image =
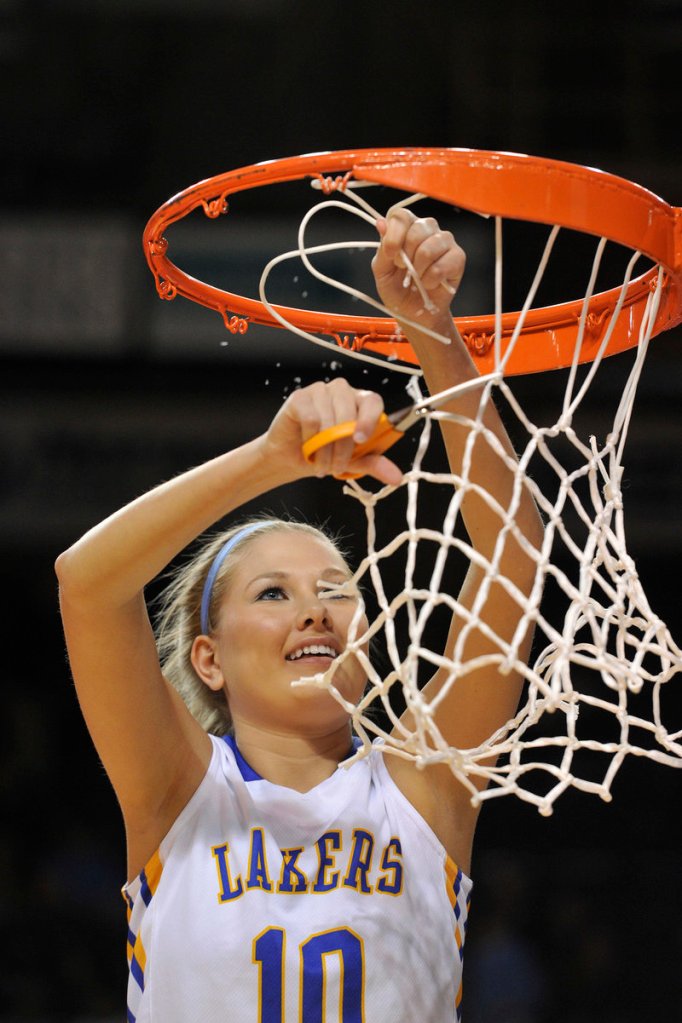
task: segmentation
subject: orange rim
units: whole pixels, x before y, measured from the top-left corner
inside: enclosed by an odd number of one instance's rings
[[[368,149],[312,154],[265,162],[206,179],[177,194],[156,211],[147,224],[143,238],[144,251],[160,296],[168,300],[180,295],[219,312],[231,333],[245,333],[250,323],[283,327],[260,301],[208,285],[185,274],[170,260],[164,231],[200,206],[211,219],[227,212],[229,196],[243,190],[310,177],[317,179],[324,193],[343,189],[350,177],[429,196],[479,213],[546,223],[606,238],[641,252],[665,270],[663,290],[652,334],[671,328],[682,320],[682,208],[671,206],[641,186],[611,174],[565,162],[517,154],[457,149]],[[580,299],[558,305],[533,309],[526,314],[523,330],[504,370],[509,375],[536,372],[568,366],[573,362],[577,328],[584,302]],[[310,333],[326,336],[347,351],[368,351],[417,365],[413,350],[391,318],[335,314],[274,305],[276,311],[295,326]],[[605,355],[610,355],[637,346],[649,295],[655,287],[658,274],[656,266],[628,284],[622,311],[613,329]],[[588,362],[596,355],[622,289],[618,287],[591,297],[579,362]],[[455,317],[455,323],[483,373],[494,371],[494,314],[472,317]],[[519,314],[515,312],[502,314],[502,355],[514,330]]]

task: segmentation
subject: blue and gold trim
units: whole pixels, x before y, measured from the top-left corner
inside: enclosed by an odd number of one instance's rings
[[[127,958],[131,982],[128,987],[127,1023],[135,1023],[139,1002],[145,987],[145,974],[147,963],[147,953],[141,936],[141,925],[144,918],[144,911],[151,902],[160,882],[163,868],[158,851],[151,858],[139,875],[137,893],[134,898],[128,890],[123,890],[123,896],[127,905],[128,930],[127,935]],[[139,908],[138,898],[144,905]]]
[[[447,857],[445,863],[445,879],[447,896],[453,910],[455,921],[454,936],[461,964],[463,960],[464,948],[470,903],[470,899],[466,897],[463,888],[464,875],[451,858]],[[456,1015],[457,1020],[461,1020],[462,1010],[462,984],[461,982],[455,999]]]

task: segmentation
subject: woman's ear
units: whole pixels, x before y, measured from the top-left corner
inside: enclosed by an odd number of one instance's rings
[[[225,680],[220,666],[216,641],[207,635],[202,634],[196,637],[192,645],[190,657],[193,666],[197,674],[210,689],[217,692],[224,688]]]

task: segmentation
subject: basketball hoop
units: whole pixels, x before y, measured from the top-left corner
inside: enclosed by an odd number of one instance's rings
[[[344,191],[365,182],[418,193],[488,216],[519,219],[563,227],[608,239],[646,255],[656,266],[629,282],[624,295],[619,287],[592,295],[587,309],[582,298],[526,311],[521,334],[505,364],[505,376],[568,367],[574,362],[575,339],[582,317],[584,324],[579,362],[590,362],[599,349],[618,303],[623,313],[611,329],[605,354],[610,355],[637,346],[648,298],[658,285],[658,266],[663,267],[664,279],[652,336],[676,325],[682,318],[682,231],[680,211],[639,185],[610,174],[570,163],[511,153],[457,149],[366,149],[312,154],[270,161],[228,172],[199,182],[168,200],[149,220],[143,236],[144,252],[162,298],[184,297],[219,312],[231,333],[245,333],[251,323],[293,327],[307,334],[331,338],[331,343],[352,354],[371,353],[414,366],[418,360],[393,319],[330,313],[268,304],[200,282],[179,269],[169,258],[168,228],[200,207],[211,220],[228,213],[228,197],[245,190],[308,178],[327,194]],[[455,318],[459,330],[483,374],[491,371],[514,335],[520,313],[505,312],[496,320],[494,314]],[[493,351],[497,332],[500,351]]]
[[[183,296],[219,312],[230,331],[244,333],[252,322],[287,328],[314,341],[413,375],[408,388],[421,410],[422,432],[403,486],[371,492],[352,479],[344,490],[363,505],[367,523],[367,550],[353,581],[373,593],[379,609],[366,629],[361,605],[351,626],[346,648],[325,674],[296,683],[324,687],[346,708],[362,741],[361,757],[378,734],[387,752],[424,764],[445,763],[470,792],[473,803],[512,793],[550,815],[554,802],[569,786],[610,800],[613,781],[626,755],[644,757],[669,766],[682,767],[682,726],[666,721],[663,698],[673,678],[682,673],[682,651],[650,605],[626,543],[622,482],[624,449],[638,383],[651,337],[682,322],[682,212],[640,186],[601,171],[563,162],[515,154],[452,149],[376,149],[314,154],[254,165],[200,182],[166,202],[148,221],[143,246],[161,298]],[[467,422],[472,434],[496,451],[497,439],[485,425],[486,406],[499,403],[527,441],[506,467],[516,478],[509,506],[493,505],[501,525],[494,553],[487,562],[458,531],[462,495],[477,488],[466,457],[458,475],[431,471],[424,465],[433,424],[450,414],[430,409],[419,392],[415,354],[392,318],[335,314],[274,305],[265,299],[264,283],[271,266],[298,256],[310,272],[347,293],[359,294],[317,271],[308,255],[357,242],[307,247],[304,230],[315,209],[301,220],[297,250],[276,256],[262,272],[259,302],[195,280],[170,262],[164,231],[198,207],[213,219],[228,212],[228,197],[243,190],[306,178],[328,197],[315,208],[341,205],[374,224],[379,215],[355,190],[369,183],[406,191],[405,203],[425,196],[495,219],[495,310],[489,315],[454,318],[477,364],[478,414]],[[521,622],[511,642],[485,631],[494,649],[485,662],[524,678],[528,698],[515,717],[474,749],[450,748],[439,731],[434,707],[423,698],[419,672],[437,665],[448,674],[437,700],[477,666],[464,658],[465,640],[471,630],[483,628],[479,615],[490,585],[503,585],[520,608]],[[523,306],[516,313],[502,310],[501,219],[527,220],[552,227]],[[599,239],[584,296],[561,304],[533,306],[557,233],[564,227]],[[606,357],[632,349],[632,364],[603,437],[582,434],[578,415]],[[555,420],[537,423],[507,378],[552,369],[568,369]],[[475,562],[484,577],[472,608],[462,608],[443,579],[450,560]],[[527,597],[499,572],[505,546],[512,536],[536,565],[535,582]],[[547,522],[541,549],[531,549],[516,527],[515,515],[525,487]],[[461,636],[449,660],[429,645],[429,628],[441,609],[464,620]],[[609,241],[631,250],[621,286],[600,292],[596,285],[604,248]],[[348,657],[365,666],[369,688],[357,706],[347,703],[333,681]],[[365,654],[370,640],[383,636],[390,668],[381,675]],[[530,664],[520,651],[524,635],[531,624],[542,647]],[[439,530],[419,517],[445,495],[446,507]],[[390,696],[395,683],[411,713],[412,727],[396,714]],[[394,557],[399,559],[400,584],[393,594],[384,583]],[[382,704],[390,728],[376,724],[373,704]],[[633,269],[642,255],[654,265],[636,278]],[[419,579],[417,565],[433,563],[430,580]],[[380,536],[382,522],[388,524],[389,538]],[[548,588],[555,606],[545,607]]]

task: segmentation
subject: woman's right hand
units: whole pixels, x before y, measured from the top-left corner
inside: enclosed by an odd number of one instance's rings
[[[384,484],[398,485],[402,479],[402,471],[386,456],[372,454],[353,460],[354,443],[361,443],[371,436],[383,411],[383,400],[374,392],[354,388],[341,377],[328,383],[318,382],[293,392],[277,414],[263,439],[267,456],[279,467],[289,466],[295,477],[338,475],[350,470],[361,475],[371,475]],[[302,454],[302,444],[323,430],[348,421],[356,421],[354,436],[320,448],[311,464]]]

